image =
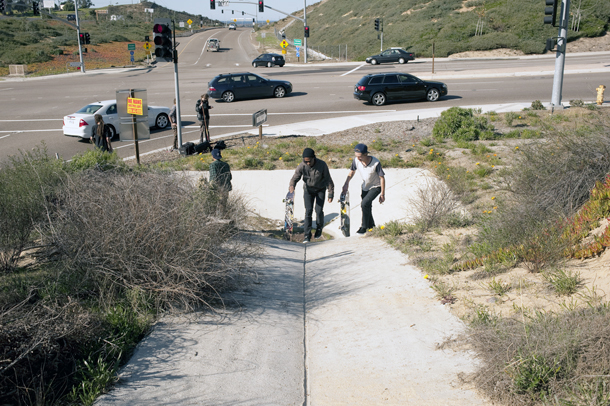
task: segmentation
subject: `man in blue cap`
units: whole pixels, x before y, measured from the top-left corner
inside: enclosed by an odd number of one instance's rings
[[[310,242],[311,236],[312,219],[315,201],[316,223],[316,229],[314,238],[320,238],[322,235],[322,231],[324,223],[324,215],[323,211],[326,189],[328,189],[328,203],[332,202],[334,195],[334,185],[327,164],[323,161],[317,158],[313,149],[309,148],[305,148],[303,152],[303,162],[300,163],[289,183],[289,192],[292,194],[297,183],[302,177],[304,182],[304,202],[306,211],[304,225],[304,243]]]
[[[214,160],[209,167],[209,182],[215,187],[219,189],[219,191],[228,197],[228,192],[232,190],[232,186],[231,183],[232,177],[229,164],[221,160],[222,158],[220,149],[213,149],[211,153],[212,157]]]
[[[357,170],[363,181],[361,189],[362,189],[361,197],[362,219],[361,227],[356,234],[364,235],[366,231],[375,227],[375,223],[372,214],[372,204],[375,198],[379,195],[379,203],[385,202],[385,175],[380,162],[377,158],[369,155],[367,145],[361,143],[354,146],[355,158],[353,161],[345,183],[343,187],[342,193],[347,193],[350,181]]]

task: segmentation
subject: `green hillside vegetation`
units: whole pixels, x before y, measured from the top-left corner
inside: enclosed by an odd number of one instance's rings
[[[27,64],[51,60],[55,56],[63,53],[63,46],[77,46],[77,37],[75,29],[60,22],[44,17],[39,19],[25,18],[28,14],[13,13],[14,18],[8,18],[0,20],[0,36],[4,39],[0,49],[0,66],[6,66],[10,64]],[[214,25],[218,22],[199,15],[195,15],[184,12],[177,12],[150,2],[143,2],[135,5],[126,5],[112,6],[101,8],[108,10],[108,16],[101,15],[99,21],[96,20],[95,9],[79,9],[79,15],[84,15],[86,19],[80,21],[81,31],[90,33],[92,45],[112,42],[135,41],[143,41],[146,34],[152,37],[152,18],[170,18],[177,22],[186,21],[190,18],[195,22],[194,27],[198,28],[200,20],[206,25]],[[75,12],[65,11],[58,11],[53,14],[63,19]],[[123,15],[123,19],[115,21],[110,21],[110,15]],[[144,13],[144,8],[151,8],[155,10],[152,17],[150,13]],[[176,23],[177,32],[181,31]]]
[[[474,0],[469,1],[455,0],[378,0],[374,1],[358,0],[326,0],[308,8],[307,19],[311,32],[308,45],[313,46],[347,44],[353,59],[362,59],[378,52],[380,48],[378,33],[374,29],[374,18],[382,18],[384,30],[384,49],[394,46],[399,46],[414,52],[417,57],[432,57],[432,46],[434,41],[436,56],[443,57],[464,51],[509,48],[520,50],[527,54],[544,52],[546,39],[557,35],[559,29],[543,24],[545,4],[543,0],[498,0],[494,1]],[[594,37],[603,35],[610,25],[610,1],[582,0],[580,6],[582,15],[578,32],[569,31],[569,41],[582,37]],[[287,38],[303,38],[303,29],[301,23],[292,25],[286,30]],[[474,36],[480,18],[483,23],[483,35]],[[576,13],[579,2],[571,2],[571,12]],[[303,12],[294,14],[301,16]]]

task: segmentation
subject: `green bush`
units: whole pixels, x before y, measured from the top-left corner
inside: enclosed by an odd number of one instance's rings
[[[472,109],[466,109],[458,107],[453,107],[443,112],[440,117],[436,122],[432,132],[434,139],[438,142],[443,142],[445,138],[450,138],[456,141],[471,141],[480,139],[483,132],[491,132],[494,127],[489,124],[487,117],[475,117]],[[485,139],[489,139],[494,135],[485,134]]]
[[[127,167],[121,158],[115,153],[104,152],[97,148],[94,148],[82,153],[76,154],[68,164],[68,169],[73,172],[78,172],[90,169],[110,170],[113,169],[126,169]]]
[[[532,102],[531,107],[532,110],[546,110],[546,109],[540,100],[536,100]]]

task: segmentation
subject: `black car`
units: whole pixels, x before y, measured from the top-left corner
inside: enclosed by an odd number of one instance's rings
[[[292,92],[292,85],[290,82],[281,80],[270,80],[251,73],[237,73],[233,74],[222,74],[215,77],[208,83],[208,94],[211,98],[222,99],[226,102],[231,102],[237,99],[259,98],[264,97],[272,97],[281,98]]]
[[[262,54],[256,58],[252,62],[253,67],[263,66],[272,67],[276,65],[283,67],[285,63],[285,59],[282,55],[273,53],[266,54]]]
[[[356,85],[354,91],[354,98],[360,100],[364,100],[378,106],[383,105],[390,101],[415,100],[426,99],[429,101],[436,101],[442,96],[447,95],[447,85],[440,82],[424,81],[412,75],[404,73],[381,73],[365,75]]]
[[[407,63],[410,60],[415,60],[413,52],[408,52],[401,48],[390,48],[377,55],[369,56],[365,61],[370,64],[374,65],[382,63],[393,63],[397,62],[401,64]]]

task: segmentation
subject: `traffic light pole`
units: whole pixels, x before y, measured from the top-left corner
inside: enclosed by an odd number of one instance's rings
[[[180,101],[179,85],[178,66],[178,59],[177,46],[175,38],[175,23],[172,19],[173,31],[173,48],[172,46],[174,69],[175,87],[176,109],[176,123],[177,127],[178,147],[182,147],[182,131],[181,124]]]
[[[78,0],[74,0],[75,10],[76,20],[77,34],[78,42],[79,54],[81,70],[82,73],[86,73],[85,71],[85,67],[83,59],[82,48],[82,47],[80,39],[80,27],[78,13]]]
[[[304,36],[304,62],[306,65],[307,61],[307,38],[308,37]],[[306,0],[304,0],[304,27],[308,26],[307,25],[306,10]]]
[[[567,46],[567,32],[570,0],[562,0],[560,18],[555,65],[555,69],[552,94],[551,107],[561,109],[562,107],[561,101],[562,97],[563,76],[564,74],[565,61]]]

